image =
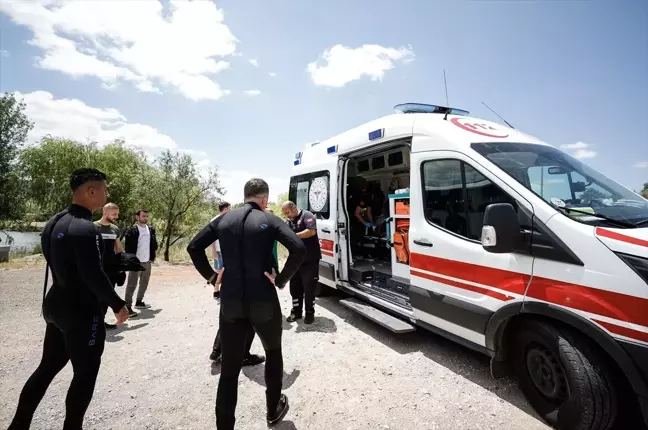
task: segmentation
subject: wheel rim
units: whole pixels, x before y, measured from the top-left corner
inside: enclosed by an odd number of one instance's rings
[[[533,345],[527,350],[526,359],[527,371],[536,389],[546,398],[554,402],[561,402],[567,399],[568,395],[568,387],[566,377],[563,369],[557,357],[549,350],[539,345]]]

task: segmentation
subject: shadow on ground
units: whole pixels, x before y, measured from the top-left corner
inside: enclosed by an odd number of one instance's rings
[[[433,333],[420,329],[415,332],[400,334],[393,333],[379,325],[368,320],[351,310],[339,304],[340,296],[318,298],[317,305],[321,306],[376,340],[400,354],[408,354],[420,351],[427,358],[497,395],[502,399],[535,418],[540,419],[527,402],[519,389],[512,380],[507,378],[496,380],[490,375],[490,359],[486,356]]]
[[[335,321],[331,319],[321,316],[316,316],[313,324],[304,324],[302,320],[298,320],[297,323],[296,333],[307,332],[333,333],[337,331],[337,327]]]
[[[106,342],[117,342],[125,338],[119,334],[131,331],[147,326],[150,323],[141,323],[139,324],[122,324],[118,325],[116,329],[107,331],[106,336]]]
[[[256,383],[264,387],[265,387],[265,381],[264,377],[265,367],[264,365],[256,365],[258,366],[243,367],[242,372],[247,378]],[[293,369],[290,374],[283,372],[283,390],[290,388],[296,381],[300,374],[300,370],[296,369]]]
[[[297,430],[297,428],[294,423],[295,422],[289,421],[283,421],[273,427],[273,429],[280,430]]]
[[[265,364],[260,364],[261,365],[243,367],[242,370],[243,375],[252,381],[264,387],[265,387]],[[283,372],[283,389],[287,389],[292,386],[300,375],[300,370],[296,369],[293,369],[290,374]],[[221,373],[221,362],[212,362],[210,372],[213,377]]]
[[[151,319],[153,318],[162,311],[161,307],[160,309],[143,309],[138,311],[138,316],[133,318],[133,320],[140,320]]]

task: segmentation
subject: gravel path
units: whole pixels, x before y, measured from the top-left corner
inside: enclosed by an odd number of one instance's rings
[[[517,387],[510,381],[495,381],[490,376],[487,358],[439,337],[422,331],[403,335],[394,335],[339,305],[335,296],[317,300],[317,320],[313,326],[284,323],[284,388],[291,401],[291,409],[279,430],[390,429],[394,430],[461,429],[548,429],[533,414]],[[155,306],[109,335],[94,398],[86,415],[85,429],[214,429],[214,402],[219,370],[211,365],[208,356],[217,327],[217,307],[209,291],[191,266],[154,266],[147,299]],[[0,428],[8,427],[22,386],[39,361],[44,327],[40,312],[43,270],[0,270]],[[265,429],[263,366],[244,369],[240,378],[237,429]],[[68,365],[56,379],[37,410],[32,429],[60,429],[63,421],[65,393],[71,378],[71,369]],[[287,290],[280,292],[284,313],[289,307],[289,295]],[[262,353],[260,342],[256,338],[252,352]],[[118,287],[118,292],[123,295],[124,287]]]

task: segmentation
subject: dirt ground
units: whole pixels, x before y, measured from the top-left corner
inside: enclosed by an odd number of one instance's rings
[[[311,326],[284,323],[284,389],[290,400],[291,410],[278,428],[284,430],[390,429],[394,430],[461,429],[548,429],[534,415],[515,384],[508,380],[497,381],[490,378],[488,358],[435,335],[422,331],[401,335],[392,334],[340,305],[336,296],[317,299],[317,322]],[[86,415],[85,429],[215,429],[214,402],[220,367],[211,365],[208,356],[217,327],[217,306],[209,290],[191,266],[155,266],[146,299],[154,307],[109,334],[94,398]],[[40,360],[44,323],[40,315],[43,269],[0,270],[0,428],[6,428],[14,412],[21,388]],[[240,378],[237,429],[265,429],[263,365],[244,369]],[[72,376],[69,364],[54,381],[35,415],[32,429],[61,429],[63,420],[65,393]],[[289,310],[290,297],[286,288],[280,295],[285,313]],[[263,353],[260,342],[256,338],[252,352]],[[125,287],[118,287],[118,292],[123,295]]]

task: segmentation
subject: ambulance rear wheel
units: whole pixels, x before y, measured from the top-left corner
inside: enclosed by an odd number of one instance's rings
[[[567,328],[558,327],[542,321],[524,321],[513,335],[510,359],[522,391],[533,408],[551,426],[560,430],[608,430],[614,425],[617,414],[617,390],[612,379],[613,371],[607,365],[607,361],[587,339]]]

